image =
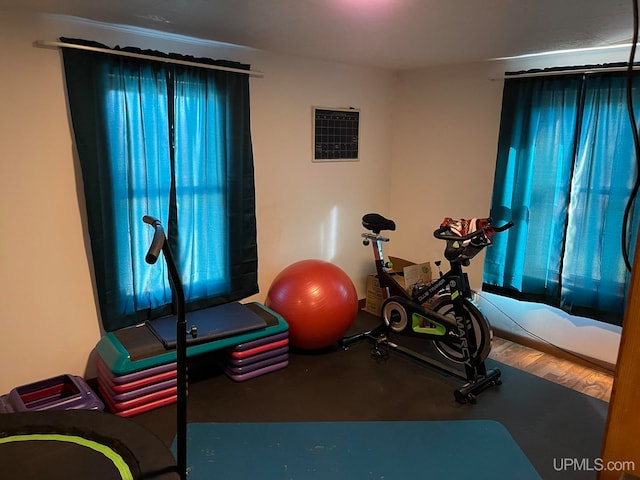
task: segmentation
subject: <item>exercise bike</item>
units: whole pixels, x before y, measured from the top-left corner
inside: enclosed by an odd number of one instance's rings
[[[439,277],[427,284],[420,283],[404,288],[391,273],[392,264],[385,261],[382,245],[390,240],[380,232],[396,230],[395,222],[375,213],[363,215],[362,224],[368,232],[362,234],[364,246],[372,244],[378,280],[384,297],[381,310],[382,323],[374,329],[341,339],[340,345],[346,349],[353,343],[362,339],[370,339],[373,343],[372,356],[377,360],[386,360],[389,350],[396,350],[445,371],[466,379],[466,383],[454,391],[454,399],[460,403],[475,403],[477,394],[492,386],[501,384],[499,369],[487,369],[484,362],[491,348],[492,332],[489,322],[472,300],[472,293],[464,267],[469,265],[472,258],[491,243],[491,238],[495,233],[502,232],[513,226],[513,221],[499,227],[492,226],[490,218],[467,220],[454,220],[447,217],[434,233],[435,238],[447,241],[445,256],[451,266],[447,273],[439,272]],[[390,339],[390,335],[416,337],[431,342],[444,362],[398,344]],[[464,373],[451,364],[463,365]]]

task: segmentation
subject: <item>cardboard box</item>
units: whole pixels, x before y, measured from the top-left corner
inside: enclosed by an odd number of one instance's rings
[[[432,280],[432,276],[430,264],[429,262],[419,264],[411,265],[403,268],[403,274],[405,282],[405,287],[409,292],[413,286],[419,283],[424,284],[429,284]]]
[[[389,257],[389,261],[393,264],[390,272],[395,278],[398,283],[409,292],[412,286],[418,282],[422,282],[426,284],[430,283],[432,278],[430,263],[426,262],[418,264],[396,257]],[[380,315],[384,296],[376,275],[369,275],[367,278],[365,306],[364,310],[375,315]]]
[[[392,264],[391,273],[401,275],[405,282],[400,282],[405,288],[409,292],[415,284],[421,282],[428,285],[432,280],[432,272],[430,262],[425,262],[417,264],[402,258],[389,256],[389,260]]]
[[[400,258],[399,257],[389,256],[388,261],[392,264],[390,271],[392,273],[399,274],[403,274],[405,268],[411,266],[416,265],[415,262]]]
[[[375,315],[380,315],[383,299],[383,294],[379,284],[377,276],[373,275],[369,275],[367,278],[366,292],[365,305],[364,310]]]

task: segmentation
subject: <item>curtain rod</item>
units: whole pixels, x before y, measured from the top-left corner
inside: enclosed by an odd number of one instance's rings
[[[587,74],[607,72],[614,72],[627,71],[629,66],[624,66],[608,67],[604,66],[602,67],[595,67],[573,68],[547,70],[525,71],[521,73],[505,73],[503,77],[499,78],[494,78],[491,80],[503,80],[511,78],[523,78],[543,76],[552,76],[572,74],[572,73],[579,74]],[[639,70],[640,66],[635,65],[632,70]]]
[[[115,50],[55,41],[46,41],[38,40],[34,42],[34,46],[39,47],[72,48],[97,52],[128,57],[138,58],[163,62],[210,69],[215,70],[219,70],[249,75],[255,77],[263,77],[264,73],[259,71],[238,69],[235,68],[181,60],[136,53],[119,50]]]

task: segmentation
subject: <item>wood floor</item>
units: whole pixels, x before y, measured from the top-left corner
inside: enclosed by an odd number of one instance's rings
[[[499,337],[494,337],[493,346],[489,356],[495,360],[572,389],[602,400],[608,402],[610,398],[613,381],[613,375],[565,360],[504,339]]]

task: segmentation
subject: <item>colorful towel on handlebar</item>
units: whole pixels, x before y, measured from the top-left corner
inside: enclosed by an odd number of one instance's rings
[[[485,247],[492,244],[490,237],[495,233],[491,227],[490,219],[486,218],[460,219],[453,219],[445,216],[440,228],[448,228],[450,232],[458,236],[463,237],[480,230],[483,231],[473,238],[460,241],[448,240],[445,252],[445,256],[448,260],[453,261],[465,262],[465,264]]]
[[[469,244],[486,246],[491,243],[490,237],[494,234],[489,218],[473,218],[468,220],[464,219],[454,219],[447,217],[445,217],[440,227],[446,227],[453,233],[463,237],[479,230],[483,230],[483,233],[469,240],[461,242],[464,246]]]

